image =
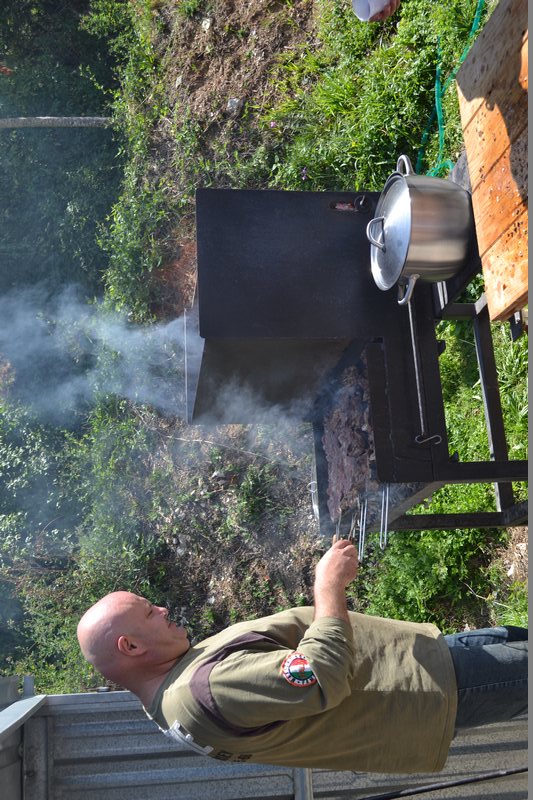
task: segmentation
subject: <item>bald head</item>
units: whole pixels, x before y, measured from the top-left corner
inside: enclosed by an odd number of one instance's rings
[[[77,630],[78,640],[84,657],[100,672],[107,677],[111,677],[120,659],[120,652],[118,648],[118,641],[120,636],[129,630],[128,621],[128,613],[131,609],[133,601],[137,596],[129,592],[120,591],[108,594],[88,609],[79,622]]]
[[[147,695],[146,685],[155,683],[171,669],[175,663],[189,648],[186,630],[170,620],[167,608],[152,605],[147,599],[129,592],[119,591],[108,594],[88,609],[79,622],[77,632],[79,644],[85,658],[105,677],[130,689],[142,698]]]

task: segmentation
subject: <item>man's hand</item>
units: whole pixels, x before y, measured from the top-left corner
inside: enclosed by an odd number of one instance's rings
[[[331,586],[341,587],[344,590],[356,577],[358,564],[357,553],[355,546],[347,540],[340,540],[335,542],[319,561],[316,568],[315,575],[315,587],[319,584],[324,588]]]
[[[382,21],[392,15],[397,9],[400,3],[400,0],[391,0],[386,7],[383,8],[382,11],[370,18],[369,21],[370,22]]]
[[[315,599],[315,618],[326,616],[336,617],[348,620],[345,589],[356,577],[358,564],[356,547],[347,540],[341,540],[334,543],[330,549],[326,552],[317,565],[315,575],[314,593]]]

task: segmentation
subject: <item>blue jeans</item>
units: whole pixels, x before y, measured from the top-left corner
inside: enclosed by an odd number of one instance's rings
[[[458,693],[458,709],[455,730],[508,720],[527,711],[528,645],[528,630],[514,626],[509,626],[469,631],[444,636],[450,650],[456,674]]]

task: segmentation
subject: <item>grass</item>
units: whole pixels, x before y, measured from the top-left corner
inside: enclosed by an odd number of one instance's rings
[[[518,581],[514,581],[507,589],[503,597],[504,602],[500,601],[492,600],[494,621],[498,625],[514,625],[528,628],[528,589],[526,583]]]
[[[402,5],[399,18],[392,18],[381,26],[365,26],[357,22],[348,5],[337,0],[323,0],[318,6],[321,47],[318,53],[303,51],[282,58],[274,74],[280,98],[264,116],[265,123],[272,126],[279,142],[273,148],[272,183],[282,188],[337,189],[380,189],[402,151],[416,161],[433,107],[436,69],[438,63],[444,76],[448,76],[459,62],[469,35],[476,3],[455,0],[442,7],[433,6],[429,12],[424,0],[413,0]],[[453,86],[445,96],[445,157],[455,160],[461,148],[461,132],[457,102]],[[435,125],[429,134],[420,172],[435,166],[439,150],[438,130]]]
[[[159,120],[168,114],[155,44],[159,26],[150,1],[143,0],[133,3],[119,3],[112,0],[92,0],[90,11],[81,22],[88,31],[106,40],[118,63],[118,87],[107,91],[108,99],[119,146],[117,155],[125,164],[121,194],[99,236],[99,244],[109,257],[110,265],[105,277],[107,302],[115,309],[128,309],[131,319],[141,322],[151,318],[151,306],[157,294],[157,287],[151,279],[152,272],[161,263],[165,225],[171,210],[168,202],[166,180],[151,168],[153,153],[153,131]]]
[[[492,543],[488,537],[475,530],[450,530],[392,533],[385,553],[380,552],[375,543],[369,547],[368,556],[362,564],[360,579],[355,585],[354,598],[356,606],[369,613],[394,618],[435,622],[445,633],[463,629],[467,622],[471,627],[488,622],[480,612],[479,598],[491,592],[492,583],[485,567]]]

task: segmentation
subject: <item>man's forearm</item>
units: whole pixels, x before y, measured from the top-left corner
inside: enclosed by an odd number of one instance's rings
[[[355,579],[357,572],[357,554],[354,545],[346,540],[337,540],[322,557],[316,566],[314,588],[315,610],[315,619],[322,617],[334,617],[349,622],[346,599],[346,586]]]
[[[336,586],[315,584],[314,593],[315,620],[321,617],[333,617],[349,621],[346,598],[345,588],[342,586]]]

